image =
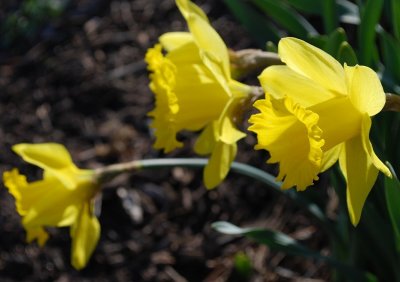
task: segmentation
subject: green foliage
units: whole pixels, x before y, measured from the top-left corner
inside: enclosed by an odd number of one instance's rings
[[[400,200],[400,183],[391,165],[389,163],[389,167],[390,167],[395,177],[393,179],[385,178],[385,193],[388,211],[389,213],[392,225],[396,240],[397,251],[400,252],[400,204],[399,206]]]
[[[358,36],[359,34],[358,40],[360,56],[360,60],[362,64],[367,65],[373,64],[374,52],[376,52],[375,43],[376,28],[380,18],[383,6],[383,0],[368,0],[362,10],[361,15],[361,21],[359,27]]]
[[[258,43],[262,47],[266,42],[270,40],[276,43],[280,37],[280,31],[274,27],[272,23],[267,20],[263,15],[252,6],[247,3],[248,2],[233,0],[224,0],[225,4],[229,7],[232,12],[243,24],[247,28],[249,32]]]
[[[21,4],[18,9],[6,15],[5,19],[1,26],[0,30],[2,35],[2,47],[8,48],[22,43],[25,41],[30,41],[34,39],[42,26],[50,21],[59,17],[63,12],[67,4],[67,0],[48,1],[46,0],[24,0]]]
[[[246,254],[242,252],[239,252],[235,255],[234,260],[235,270],[237,271],[242,278],[247,279],[250,277],[252,270],[252,264],[250,259]]]
[[[245,236],[254,240],[259,243],[266,245],[274,250],[284,252],[288,254],[300,256],[325,262],[334,267],[341,272],[347,277],[355,281],[376,281],[375,277],[371,274],[363,273],[345,264],[330,257],[324,256],[319,253],[308,248],[287,235],[281,232],[268,229],[256,228],[241,228],[230,223],[226,222],[215,222],[212,227],[220,232],[225,234]]]

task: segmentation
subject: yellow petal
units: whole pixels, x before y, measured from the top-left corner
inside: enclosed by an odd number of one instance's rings
[[[353,67],[345,66],[346,75],[349,87],[348,90],[350,99],[354,105],[359,111],[363,113],[367,113],[371,116],[375,115],[380,112],[383,108],[386,100],[385,93],[383,89],[380,81],[377,75],[373,70],[369,68],[364,66],[359,66],[357,65]]]
[[[31,228],[26,230],[27,233],[26,240],[29,244],[30,243],[35,240],[37,240],[39,245],[39,246],[43,247],[48,239],[49,238],[49,234],[42,228],[40,227],[36,227],[38,228]]]
[[[13,169],[12,171],[4,172],[3,177],[4,183],[10,192],[14,197],[18,213],[22,216],[22,221],[25,228],[28,232],[29,238],[29,230],[34,230],[37,228],[45,226],[67,226],[72,224],[77,218],[81,203],[92,197],[97,190],[97,186],[85,179],[85,173],[92,173],[92,171],[83,170],[81,175],[76,177],[82,178],[78,188],[74,190],[67,189],[63,185],[56,177],[49,175],[43,180],[27,183],[25,176],[19,174],[17,169]]]
[[[221,124],[221,129],[220,137],[219,137],[221,141],[227,144],[233,144],[235,143],[246,136],[246,134],[237,129],[229,116],[226,116],[222,119]]]
[[[201,133],[197,140],[196,141],[194,148],[195,152],[200,155],[206,155],[210,154],[213,150],[215,146],[218,134],[218,126],[217,122],[213,122],[208,125],[205,128]]]
[[[204,63],[214,74],[223,87],[231,79],[230,70],[228,50],[225,44],[221,38],[218,34],[210,25],[210,24],[199,17],[192,14],[187,20],[190,31],[193,35],[194,39],[200,50],[202,59]]]
[[[299,39],[288,37],[280,40],[278,48],[281,60],[286,63],[288,67],[301,74],[309,78],[327,89],[344,95],[347,93],[347,89],[345,81],[345,76],[343,68],[338,61],[328,54],[320,49],[313,46]]]
[[[231,165],[236,155],[237,147],[236,143],[232,144],[226,144],[222,142],[217,142],[212,153],[207,165],[204,170],[204,182],[207,189],[211,189],[215,187],[221,183],[228,173]]]
[[[216,76],[222,85],[230,79],[230,70],[228,50],[224,42],[215,30],[211,26],[206,15],[199,7],[190,1],[186,0],[176,0],[176,3],[187,22],[190,31],[193,35],[202,55],[204,62]]]
[[[205,21],[208,22],[208,19],[206,15],[202,10],[202,9],[190,1],[188,0],[176,0],[176,3],[182,14],[185,18],[187,18],[191,15],[189,14],[195,14],[200,17]]]
[[[332,148],[325,152],[324,153],[321,164],[320,172],[323,172],[330,168],[331,166],[335,164],[339,157],[342,149],[343,144],[340,144]]]
[[[188,32],[169,32],[164,34],[159,37],[159,40],[162,46],[165,50],[169,52],[189,43],[193,43],[193,36]]]
[[[165,57],[169,60],[175,65],[176,65],[180,64],[181,66],[197,64],[195,65],[201,65],[203,64],[202,60],[200,56],[200,52],[198,47],[195,43],[193,39],[193,36],[189,33],[192,39],[185,44],[182,45],[168,52]],[[179,79],[179,75],[178,78],[176,79]]]
[[[28,144],[22,143],[22,144],[13,145],[12,149],[26,161],[30,163],[38,166],[44,169],[63,169],[72,165],[73,165],[72,160],[70,155],[64,146],[60,144],[52,143],[32,144]]]
[[[366,153],[363,147],[361,135],[345,142],[339,158],[339,162],[341,170],[346,180],[347,186],[347,204],[350,218],[353,225],[356,226],[359,222],[365,201],[375,182],[378,175],[378,171],[372,162],[371,158]]]
[[[77,219],[80,203],[86,198],[80,198],[80,195],[76,193],[71,193],[71,190],[66,189],[55,177],[53,180],[37,181],[30,183],[27,188],[23,192],[21,201],[24,206],[29,207],[29,209],[23,219],[23,224],[26,229],[27,228],[42,226],[58,226],[58,227],[71,225]]]
[[[371,143],[369,139],[369,134],[371,126],[371,119],[368,115],[364,115],[362,122],[362,129],[361,136],[364,150],[369,157],[370,160],[374,166],[388,177],[392,178],[392,175],[389,169],[376,155],[374,151]]]
[[[54,143],[28,144],[21,144],[13,145],[12,149],[19,155],[27,162],[36,165],[42,169],[51,171],[54,175],[60,179],[66,186],[71,188],[75,186],[75,182],[73,174],[79,169],[73,164],[71,157],[69,153],[63,145]]]
[[[97,244],[100,236],[100,225],[97,218],[93,214],[91,211],[91,207],[89,203],[85,203],[81,209],[78,221],[71,228],[70,232],[72,239],[72,248],[71,263],[75,269],[80,270],[86,266]]]
[[[276,99],[282,98],[287,95],[292,98],[295,103],[298,103],[304,107],[308,107],[313,105],[335,97],[336,94],[326,89],[322,86],[316,83],[307,77],[300,74],[285,66],[272,66],[265,69],[258,78],[264,90]]]
[[[5,171],[3,174],[3,181],[5,186],[13,196],[15,199],[15,203],[17,210],[18,213],[22,216],[26,215],[26,214],[30,207],[30,205],[24,204],[22,201],[22,195],[21,190],[25,190],[28,185],[26,178],[24,175],[20,175],[18,169],[15,169],[15,168],[10,171]]]

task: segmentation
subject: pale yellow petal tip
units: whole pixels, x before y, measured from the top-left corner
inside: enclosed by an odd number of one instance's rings
[[[222,181],[221,180],[217,180],[213,179],[204,178],[204,184],[207,190],[212,190],[216,188]]]
[[[360,220],[361,216],[361,211],[357,212],[354,210],[351,204],[351,203],[348,202],[348,211],[351,223],[355,227],[357,226]]]
[[[207,165],[204,170],[203,177],[204,184],[207,189],[207,190],[211,190],[217,187],[225,178],[229,170],[229,167],[226,171],[226,169],[218,168],[217,170],[214,168],[210,168],[210,165]],[[221,173],[221,171],[224,171],[225,169],[226,173]]]
[[[360,112],[364,113],[368,113],[369,116],[373,116],[379,113],[383,108],[385,104],[386,100],[386,96],[380,80],[376,72],[370,68],[365,66],[357,65],[353,67],[346,66],[344,67],[348,84],[349,97],[353,104]]]

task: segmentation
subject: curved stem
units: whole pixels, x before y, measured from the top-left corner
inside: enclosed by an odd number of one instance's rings
[[[162,159],[155,159],[137,160],[130,162],[112,165],[97,169],[95,171],[98,176],[99,181],[102,183],[106,182],[121,173],[143,169],[151,169],[177,167],[202,168],[208,163],[208,159],[200,158],[164,158]],[[231,166],[232,171],[249,177],[259,181],[271,187],[276,191],[284,194],[290,198],[296,203],[307,210],[311,214],[331,232],[330,222],[329,222],[319,207],[292,189],[293,190],[281,190],[281,182],[275,181],[275,177],[268,173],[262,170],[246,164],[235,162],[233,162]]]
[[[387,93],[386,94],[386,101],[383,111],[391,111],[400,112],[400,96],[395,94]]]
[[[254,72],[259,71],[269,66],[274,65],[279,65],[283,64],[279,57],[276,53],[264,51],[259,49],[245,49],[237,51],[231,51],[229,52],[232,71],[233,71],[234,77],[238,78],[246,76]]]

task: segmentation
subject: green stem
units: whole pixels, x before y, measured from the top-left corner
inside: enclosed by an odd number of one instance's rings
[[[249,177],[259,181],[273,188],[274,190],[287,196],[300,206],[304,208],[320,222],[325,230],[331,234],[334,229],[332,228],[331,224],[318,206],[292,189],[290,190],[281,190],[281,182],[275,181],[275,177],[270,174],[252,166],[243,163],[233,162],[231,166],[232,171]],[[100,183],[106,182],[121,173],[132,171],[136,171],[140,169],[151,169],[175,167],[202,168],[207,165],[209,159],[195,158],[164,158],[162,159],[154,159],[138,160],[130,162],[112,165],[97,169],[96,172]]]

